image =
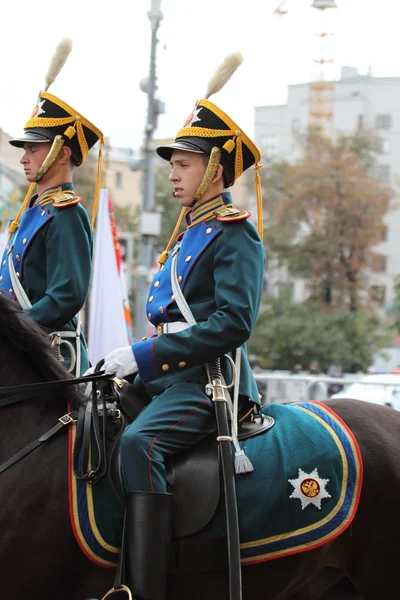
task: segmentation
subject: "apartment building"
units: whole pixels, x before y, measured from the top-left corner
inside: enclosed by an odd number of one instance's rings
[[[355,67],[342,67],[340,79],[335,82],[334,113],[334,128],[337,133],[351,134],[360,126],[375,131],[381,138],[381,152],[378,156],[377,175],[383,183],[391,184],[395,191],[400,181],[400,77],[375,77],[370,73],[362,76]],[[255,141],[261,149],[263,156],[293,160],[301,156],[297,133],[306,131],[309,121],[309,83],[288,86],[288,104],[275,106],[260,106],[255,108]],[[386,230],[382,240],[376,249],[380,256],[370,276],[371,282],[381,307],[388,307],[393,296],[394,278],[400,274],[400,255],[398,242],[400,234],[400,210],[395,206],[399,203],[396,197],[386,218]],[[276,281],[285,281],[292,285],[294,301],[303,301],[310,292],[306,281],[292,280],[285,270],[276,271],[270,266],[268,277],[268,290],[273,294]]]

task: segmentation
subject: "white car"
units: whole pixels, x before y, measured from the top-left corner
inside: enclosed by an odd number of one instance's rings
[[[346,387],[341,391],[331,396],[331,398],[346,398],[355,399],[391,407],[400,411],[400,375],[388,374],[372,374],[361,377],[359,381],[353,383]]]

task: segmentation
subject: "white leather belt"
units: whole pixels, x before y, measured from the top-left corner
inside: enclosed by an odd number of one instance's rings
[[[167,333],[176,333],[184,330],[190,327],[189,323],[178,321],[177,322],[173,322],[161,323],[161,324],[157,326],[157,331],[158,335],[164,334]]]

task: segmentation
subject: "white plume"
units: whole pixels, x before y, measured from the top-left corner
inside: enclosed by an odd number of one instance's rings
[[[206,99],[220,90],[228,81],[232,75],[242,63],[243,57],[240,52],[233,52],[226,56],[226,57],[209,80],[207,90],[205,96]]]
[[[47,91],[50,86],[55,80],[65,63],[72,49],[72,40],[69,38],[65,38],[60,41],[52,58],[45,80],[46,85],[45,86],[44,91]]]

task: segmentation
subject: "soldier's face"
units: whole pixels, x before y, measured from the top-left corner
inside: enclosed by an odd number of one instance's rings
[[[194,196],[203,178],[206,169],[208,157],[204,154],[175,150],[171,156],[170,165],[171,169],[169,179],[173,186],[173,194],[182,206],[191,206]]]
[[[50,150],[51,144],[50,142],[37,143],[39,144],[27,143],[24,144],[24,153],[20,161],[24,168],[26,179],[30,182],[34,182],[38,171]]]

